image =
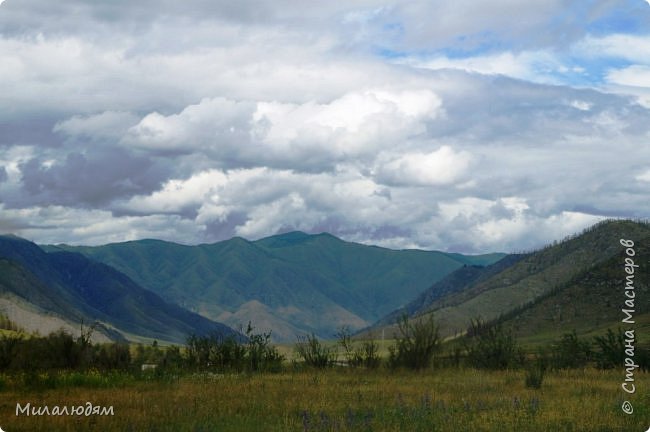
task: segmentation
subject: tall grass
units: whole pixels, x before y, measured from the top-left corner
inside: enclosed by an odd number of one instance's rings
[[[55,387],[46,391],[14,388],[6,385],[0,396],[0,426],[9,431],[72,431],[87,430],[120,431],[434,431],[644,431],[650,423],[650,395],[645,389],[650,388],[650,375],[641,372],[635,376],[638,392],[630,398],[636,408],[633,416],[621,413],[621,370],[600,371],[591,369],[547,372],[542,389],[529,389],[524,384],[525,371],[479,371],[471,369],[447,369],[422,372],[331,368],[330,369],[272,374],[224,374],[206,373],[189,375],[172,381],[159,379],[125,381],[116,386],[91,385]],[[102,406],[114,406],[115,416],[95,417],[31,417],[15,415],[16,402],[36,405],[77,405],[87,402]]]

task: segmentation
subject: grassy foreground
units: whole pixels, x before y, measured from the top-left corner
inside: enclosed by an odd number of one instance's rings
[[[401,431],[646,431],[650,423],[650,375],[638,371],[635,376],[636,393],[627,398],[634,405],[634,414],[626,415],[620,409],[625,395],[620,386],[624,371],[573,370],[549,373],[539,391],[524,387],[524,371],[485,372],[468,369],[446,369],[427,373],[345,370],[290,372],[278,374],[228,375],[204,374],[184,377],[138,381],[95,378],[61,383],[49,390],[29,390],[11,385],[9,377],[4,377],[4,389],[0,389],[0,427],[8,432],[25,431]],[[78,406],[90,402],[95,406],[114,407],[114,416],[16,416],[16,403],[28,404],[35,406]]]

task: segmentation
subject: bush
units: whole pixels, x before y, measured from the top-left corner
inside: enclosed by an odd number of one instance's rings
[[[307,366],[319,368],[325,368],[333,366],[337,356],[335,350],[328,348],[321,344],[313,333],[305,337],[299,337],[294,350]]]
[[[201,337],[193,335],[188,338],[187,345],[187,362],[189,366],[202,370],[235,371],[240,372],[245,368],[246,348],[233,337],[223,337],[220,333],[215,333],[210,335]]]
[[[124,370],[128,369],[131,363],[131,358],[129,346],[123,343],[115,343],[109,344],[96,345],[94,348],[93,360],[92,361],[93,366],[101,370]]]
[[[201,370],[234,371],[277,371],[281,369],[284,358],[270,343],[271,333],[254,334],[254,328],[249,321],[246,333],[246,340],[242,341],[233,337],[224,338],[221,334],[215,334],[200,337],[195,335],[190,336],[187,341],[187,350],[186,363],[189,367]],[[168,350],[162,362],[176,363],[180,354],[177,350]]]
[[[440,343],[439,328],[437,324],[434,320],[433,315],[429,314],[427,318],[422,318],[414,322],[410,321],[407,315],[403,315],[398,322],[399,335],[395,335],[396,339],[396,345],[389,347],[389,366],[392,368],[403,367],[416,370],[423,369],[430,366],[435,352],[438,351]]]
[[[380,366],[379,347],[373,338],[361,342],[361,346],[354,346],[352,342],[349,327],[345,326],[340,328],[336,335],[338,340],[339,345],[343,348],[345,357],[348,365],[352,367],[365,367],[370,369],[374,369]]]
[[[540,389],[541,387],[546,370],[547,367],[543,358],[538,358],[534,363],[527,368],[525,380],[525,386],[528,388]]]
[[[608,329],[606,335],[593,337],[598,350],[596,353],[596,359],[597,367],[604,369],[609,369],[623,366],[625,359],[625,343],[623,331],[619,328],[616,333],[610,329]]]
[[[284,358],[275,347],[271,346],[270,342],[271,332],[257,334],[253,332],[254,328],[249,321],[247,328],[246,335],[248,339],[247,352],[247,366],[250,371],[265,371],[276,372],[281,370]]]
[[[552,367],[556,369],[575,368],[582,368],[586,366],[593,357],[592,344],[585,340],[580,340],[575,331],[564,334],[559,342],[551,348],[551,354],[550,363]]]
[[[504,331],[500,324],[488,324],[478,318],[471,321],[467,334],[465,345],[469,364],[473,367],[481,369],[505,369],[517,367],[521,365],[523,361],[523,354],[511,332]]]

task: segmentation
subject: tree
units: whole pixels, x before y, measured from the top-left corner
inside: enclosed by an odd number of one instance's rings
[[[361,342],[361,346],[354,346],[351,339],[351,334],[348,326],[342,326],[339,330],[336,335],[339,345],[343,348],[345,357],[348,365],[354,367],[366,367],[371,369],[378,368],[380,361],[378,350],[379,347],[373,338]]]
[[[439,328],[432,314],[411,322],[405,313],[398,322],[399,335],[395,335],[396,339],[396,345],[389,348],[389,365],[394,368],[397,367],[405,367],[410,369],[419,370],[430,366],[435,353],[439,348],[440,343]]]
[[[299,337],[295,346],[295,350],[299,357],[302,358],[305,364],[312,367],[321,368],[332,367],[336,359],[336,354],[335,350],[328,348],[321,344],[313,333],[305,337]]]
[[[519,366],[523,361],[523,355],[512,333],[504,330],[500,324],[492,324],[484,322],[479,318],[471,320],[465,343],[469,364],[475,368],[488,369],[505,369]]]

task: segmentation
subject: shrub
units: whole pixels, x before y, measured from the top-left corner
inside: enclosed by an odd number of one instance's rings
[[[201,370],[236,371],[277,371],[281,369],[284,358],[270,343],[271,333],[254,334],[254,328],[249,321],[245,340],[237,339],[233,337],[224,337],[219,334],[215,334],[200,337],[195,335],[190,336],[187,341],[186,363],[189,367]],[[177,350],[169,350],[162,361],[176,363],[180,354]]]
[[[131,357],[129,347],[127,344],[121,343],[115,343],[111,344],[104,344],[95,346],[92,363],[94,367],[103,370],[127,370],[131,363]]]
[[[336,335],[338,340],[339,345],[343,348],[345,357],[348,365],[352,367],[365,367],[371,369],[377,368],[380,365],[379,348],[375,340],[371,338],[371,339],[361,342],[361,346],[354,346],[352,342],[349,327],[345,326],[340,328]]]
[[[625,359],[625,343],[623,331],[619,328],[616,333],[610,329],[608,329],[606,335],[593,337],[598,350],[596,353],[596,359],[597,367],[604,369],[609,369],[623,366]]]
[[[543,358],[538,358],[534,363],[527,368],[525,380],[525,386],[528,388],[532,388],[537,389],[541,388],[546,369],[546,365]]]
[[[398,322],[398,326],[400,334],[395,336],[396,340],[396,345],[389,347],[389,364],[390,368],[404,367],[415,370],[419,370],[430,366],[435,353],[439,348],[440,343],[439,328],[431,313],[425,318],[414,321],[410,321],[407,315],[403,315]]]
[[[500,324],[488,324],[479,318],[472,319],[467,334],[465,345],[469,364],[473,367],[481,369],[506,369],[520,366],[523,361],[523,355],[512,333],[504,331]]]
[[[333,366],[337,356],[335,350],[328,348],[321,344],[313,333],[305,337],[299,337],[294,350],[307,366],[319,368],[325,368]]]
[[[591,343],[585,340],[579,340],[575,330],[573,332],[564,334],[559,342],[551,348],[551,356],[550,363],[552,367],[556,369],[575,368],[584,368],[593,357],[593,353]]]
[[[275,372],[281,370],[282,364],[284,358],[275,347],[271,346],[270,342],[271,332],[258,334],[253,332],[254,328],[250,321],[247,326],[246,335],[248,339],[246,359],[247,357],[247,366],[250,371],[270,371]]]

